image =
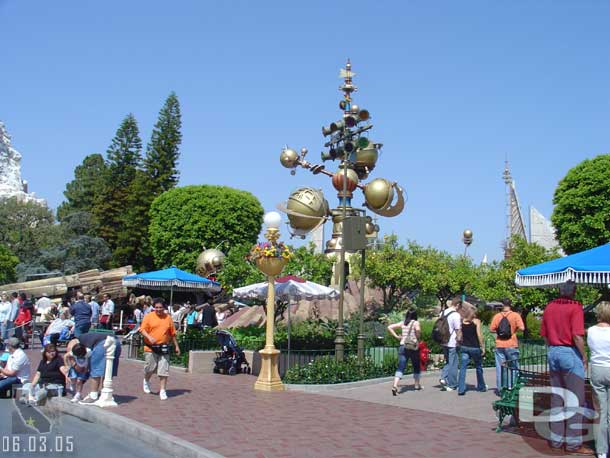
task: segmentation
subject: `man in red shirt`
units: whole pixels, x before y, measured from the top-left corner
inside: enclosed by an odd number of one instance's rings
[[[544,338],[548,348],[548,362],[552,386],[569,390],[578,397],[580,407],[584,406],[584,383],[587,361],[584,346],[584,314],[582,304],[574,299],[576,288],[575,282],[569,281],[560,286],[560,297],[548,303],[543,314],[540,333]],[[559,449],[565,444],[566,452],[578,454],[594,454],[593,450],[588,447],[582,445],[582,415],[564,409],[564,421],[557,421],[551,422],[549,443],[552,448]],[[564,400],[560,400],[558,395],[553,397],[552,407],[564,407]]]

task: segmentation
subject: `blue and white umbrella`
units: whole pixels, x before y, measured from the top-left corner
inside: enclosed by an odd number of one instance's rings
[[[571,280],[578,284],[583,284],[601,286],[610,286],[610,243],[595,248],[518,270],[515,279],[516,285],[522,287],[548,287],[557,286]]]
[[[166,269],[138,274],[135,274],[123,277],[122,282],[123,286],[146,289],[165,290],[169,289],[171,294],[170,303],[173,303],[173,292],[175,291],[219,293],[221,289],[220,283],[208,279],[179,269],[174,266]]]

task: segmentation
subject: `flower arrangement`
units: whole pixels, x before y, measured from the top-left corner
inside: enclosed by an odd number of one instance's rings
[[[263,242],[255,245],[252,249],[250,253],[250,259],[254,261],[261,258],[278,258],[288,260],[294,255],[288,246],[281,242],[272,243],[270,242]]]

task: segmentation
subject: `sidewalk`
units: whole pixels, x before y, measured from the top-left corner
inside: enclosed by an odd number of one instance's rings
[[[494,433],[496,424],[491,407],[492,394],[472,392],[461,398],[454,392],[441,392],[433,387],[436,374],[431,374],[424,382],[426,389],[422,392],[407,391],[394,398],[387,383],[316,394],[291,391],[273,393],[259,392],[253,389],[255,376],[191,375],[172,369],[168,387],[169,400],[161,402],[156,394],[147,395],[142,392],[142,363],[122,359],[114,387],[118,407],[106,410],[156,429],[226,457],[264,458],[269,457],[311,458],[326,457],[441,457],[464,458],[473,456],[496,457],[503,450],[510,450],[511,455],[529,458],[545,456],[535,450],[519,436],[507,433]],[[97,407],[71,405],[76,415],[90,409],[102,410]],[[158,389],[157,378],[153,378],[152,385],[154,394]],[[412,383],[406,377],[404,383]]]

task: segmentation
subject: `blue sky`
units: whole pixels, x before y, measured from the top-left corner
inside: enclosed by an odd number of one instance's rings
[[[221,184],[251,191],[269,211],[295,188],[304,185],[322,188],[332,207],[337,201],[329,180],[300,169],[294,177],[278,163],[282,145],[310,148],[309,159],[317,162],[324,142],[319,128],[340,117],[339,69],[351,58],[358,88],[354,101],[371,112],[374,126],[370,138],[385,145],[378,165],[369,179],[383,177],[400,182],[409,196],[405,211],[396,218],[378,220],[383,232],[395,232],[403,243],[408,239],[455,253],[463,252],[461,233],[471,227],[475,240],[468,253],[478,262],[486,252],[491,260],[502,258],[501,243],[505,236],[505,188],[501,176],[508,156],[523,210],[533,205],[549,218],[555,186],[568,170],[583,160],[608,152],[610,117],[610,3],[599,1],[495,1],[297,2],[92,0],[49,2],[0,0],[0,42],[3,50],[0,76],[0,115],[22,156],[22,176],[30,182],[30,189],[56,207],[73,172],[87,154],[106,151],[122,119],[131,112],[136,116],[145,145],[167,94],[175,90],[181,102],[183,121],[180,184]],[[353,202],[359,206],[363,201],[359,193]]]

